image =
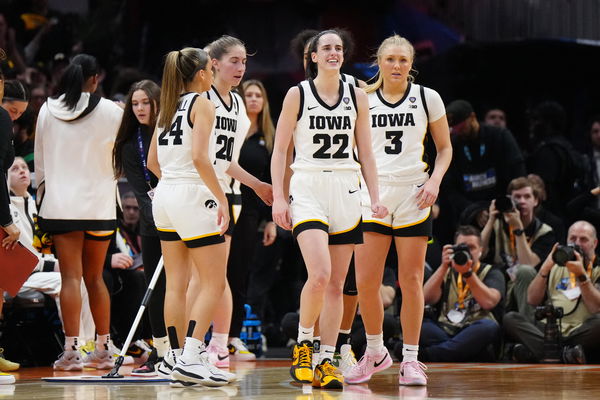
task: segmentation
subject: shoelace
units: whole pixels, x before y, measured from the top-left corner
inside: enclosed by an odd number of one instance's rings
[[[352,352],[347,352],[349,353],[345,353],[342,357],[342,360],[346,363],[351,366],[353,366],[357,364],[357,362]]]
[[[415,367],[414,369],[418,371],[418,373],[422,374],[423,376],[427,378],[427,376],[425,372],[423,371],[427,370],[427,366],[421,362],[419,361],[408,361],[410,362],[403,363],[401,364],[405,364],[402,367],[403,374],[406,367],[406,366],[411,365],[416,363],[418,368]]]
[[[320,366],[322,370],[325,375],[339,375],[337,370],[333,365],[328,362],[324,362],[326,363],[320,364]]]
[[[354,372],[357,368],[359,373],[361,374],[365,374],[367,370],[367,368],[370,363],[369,358],[372,358],[365,352],[358,362],[358,363],[354,365],[352,371]]]
[[[312,353],[312,349],[308,346],[305,344],[299,348],[299,361],[298,366],[303,367],[307,367],[307,366],[312,368],[311,357]]]

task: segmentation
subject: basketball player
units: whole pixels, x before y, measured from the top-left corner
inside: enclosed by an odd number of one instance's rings
[[[294,380],[327,389],[340,389],[344,379],[331,364],[342,313],[342,289],[355,243],[362,242],[358,171],[361,167],[369,190],[373,215],[382,219],[388,212],[379,202],[376,171],[370,141],[368,105],[365,93],[342,81],[340,77],[340,69],[344,59],[344,49],[341,37],[334,29],[316,34],[309,48],[310,58],[307,68],[307,80],[288,90],[278,123],[271,167],[274,191],[273,220],[284,229],[291,229],[299,244],[308,272],[308,277],[301,294],[300,317],[298,343],[294,348],[293,363],[290,372]],[[321,344],[320,360],[314,372],[311,365],[314,324],[320,313]],[[286,157],[292,158],[288,151],[292,134],[296,155],[292,167],[294,173],[289,184],[289,201],[284,189],[286,171]],[[355,140],[361,164],[357,163],[352,156]]]
[[[160,180],[153,195],[153,213],[158,234],[160,238],[166,273],[165,318],[171,348],[158,368],[158,373],[184,385],[201,384],[207,386],[219,386],[227,384],[232,378],[228,372],[221,371],[209,362],[203,339],[215,312],[218,301],[224,291],[226,278],[226,250],[223,235],[229,223],[228,203],[214,171],[210,137],[215,113],[213,104],[198,94],[210,88],[213,76],[210,58],[205,51],[194,48],[185,48],[179,51],[168,52],[162,77],[161,107],[156,130],[149,149],[148,167]],[[202,283],[195,294],[196,300],[192,307],[183,349],[180,345],[185,324],[185,296],[191,271],[192,267]]]
[[[452,151],[444,105],[438,93],[433,90],[413,83],[411,73],[414,56],[413,46],[405,39],[396,35],[383,41],[377,52],[379,71],[377,80],[366,88],[369,102],[373,149],[376,158],[382,204],[391,211],[386,218],[370,217],[369,198],[367,191],[362,191],[364,243],[356,247],[355,256],[359,304],[367,336],[367,350],[357,365],[344,375],[347,383],[367,382],[373,373],[387,368],[393,364],[389,354],[384,346],[382,333],[383,309],[379,291],[386,257],[393,237],[398,254],[398,279],[402,293],[401,321],[403,336],[403,360],[401,364],[399,381],[401,385],[425,385],[427,381],[424,371],[425,366],[417,361],[418,345],[423,313],[424,301],[422,286],[427,242],[432,233],[431,207],[437,198],[440,183],[451,161]],[[429,167],[424,158],[424,142],[428,128],[438,151],[432,176],[427,173]]]

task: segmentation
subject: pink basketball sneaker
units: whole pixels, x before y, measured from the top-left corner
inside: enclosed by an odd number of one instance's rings
[[[387,369],[393,364],[391,357],[387,349],[384,347],[383,352],[376,354],[370,354],[367,350],[358,363],[351,368],[348,372],[344,374],[345,382],[351,384],[357,384],[369,381],[372,375],[377,372]]]
[[[402,362],[400,368],[399,383],[400,385],[415,386],[422,386],[427,385],[427,376],[424,371],[428,368],[424,364],[418,361],[409,361],[407,362]]]

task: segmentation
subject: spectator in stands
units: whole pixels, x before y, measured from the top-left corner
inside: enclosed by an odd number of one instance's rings
[[[546,202],[546,207],[560,218],[566,218],[566,204],[584,189],[580,186],[585,177],[585,169],[586,165],[581,154],[577,152],[565,136],[567,129],[567,117],[564,108],[558,103],[551,101],[546,101],[537,105],[529,115],[529,138],[535,145],[532,152],[527,161],[528,172],[539,175],[544,181],[548,198]]]
[[[506,120],[506,115],[503,109],[497,108],[489,108],[485,114],[484,118],[483,123],[490,126],[494,126],[503,129],[507,129]]]
[[[480,262],[482,251],[481,235],[478,229],[471,226],[460,226],[456,232],[454,245],[445,245],[443,251],[442,264],[424,285],[425,303],[431,305],[439,304],[439,315],[437,320],[426,318],[423,323],[420,340],[421,349],[420,354],[424,361],[453,362],[474,361],[486,354],[487,348],[495,344],[499,338],[500,330],[497,312],[505,292],[505,282],[502,272],[485,263]],[[456,249],[457,244],[468,247],[463,250]]]
[[[7,77],[15,78],[20,73],[25,71],[26,65],[17,45],[15,38],[15,30],[7,24],[8,22],[4,14],[0,13],[0,48],[5,50],[6,57],[2,62],[2,68]]]
[[[451,129],[453,150],[453,160],[443,182],[443,187],[440,191],[440,205],[441,209],[440,220],[452,230],[456,223],[462,211],[474,202],[483,201],[490,201],[496,197],[503,195],[508,184],[514,178],[525,175],[524,161],[519,148],[513,136],[509,131],[496,127],[480,124],[471,104],[464,100],[455,100],[447,106],[446,110]],[[447,232],[441,239],[446,242],[450,241]]]
[[[482,232],[483,259],[492,264],[500,265],[507,278],[507,308],[517,310],[531,320],[533,320],[534,309],[527,304],[527,289],[541,262],[547,256],[556,240],[556,236],[550,226],[540,221],[535,215],[535,210],[539,203],[539,193],[535,190],[535,186],[527,177],[520,177],[511,181],[507,189],[508,197],[502,197],[491,202],[489,210],[489,218]]]
[[[562,361],[566,363],[585,364],[587,356],[591,356],[600,349],[600,314],[600,268],[595,252],[598,242],[596,229],[586,221],[577,221],[568,230],[568,242],[579,247],[575,252],[576,261],[568,261],[563,265],[557,264],[554,258],[560,250],[556,244],[545,260],[528,289],[527,298],[529,303],[534,306],[545,305],[555,307],[562,307],[563,315],[559,325],[562,336]],[[544,337],[545,321],[529,321],[522,313],[512,312],[505,315],[503,322],[506,334],[518,342],[514,349],[513,356],[518,362],[538,362],[544,358]]]
[[[564,221],[543,206],[547,199],[547,195],[544,182],[537,174],[528,174],[527,177],[533,186],[534,192],[538,194],[538,201],[539,203],[535,210],[536,217],[541,221],[552,227],[556,238],[559,242],[563,243],[566,237],[566,229]]]

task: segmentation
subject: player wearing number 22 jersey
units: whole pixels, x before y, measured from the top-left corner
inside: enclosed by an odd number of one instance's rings
[[[362,243],[361,219],[358,171],[361,165],[353,158],[355,124],[357,113],[355,90],[351,85],[340,80],[338,102],[330,107],[319,96],[312,80],[305,80],[298,85],[300,92],[300,106],[296,128],[294,133],[295,159],[291,167],[294,172],[290,184],[290,195],[293,232],[295,236],[307,229],[322,229],[329,233],[330,244],[353,243]]]

